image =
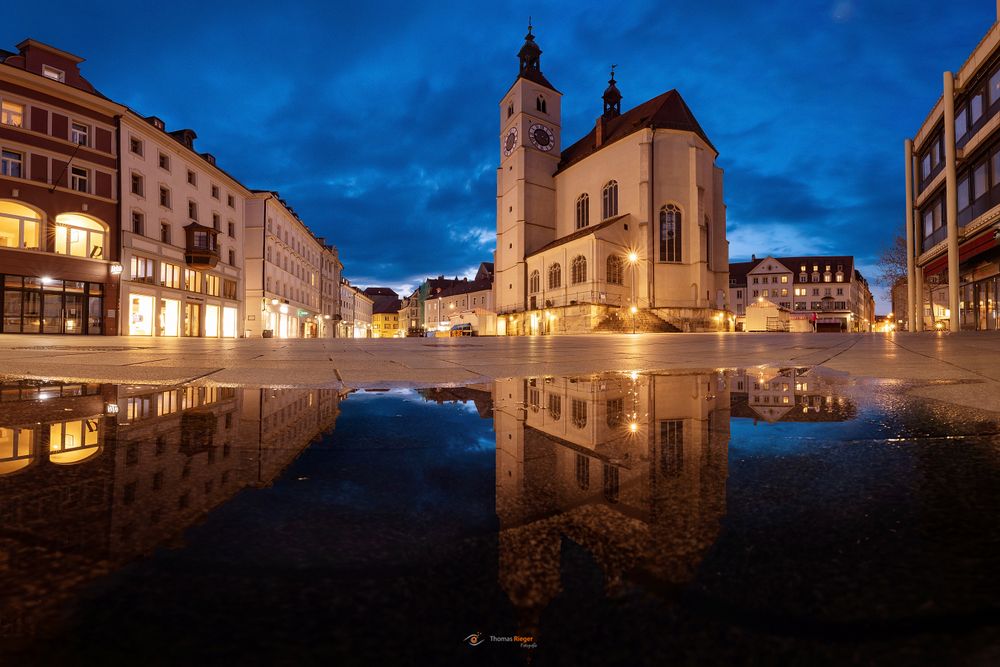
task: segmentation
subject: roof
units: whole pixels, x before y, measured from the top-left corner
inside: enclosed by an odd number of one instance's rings
[[[525,256],[530,257],[577,239],[585,237],[610,226],[628,215],[629,214],[622,214],[606,220],[595,225],[585,227],[561,238],[557,239]]]
[[[744,278],[747,274],[769,258],[780,263],[790,271],[794,273],[799,273],[802,265],[807,267],[807,273],[811,273],[813,265],[818,265],[824,268],[828,263],[835,272],[837,265],[843,266],[844,275],[853,275],[857,273],[854,268],[854,256],[799,256],[783,257],[767,256],[750,262],[732,263],[729,266],[731,282],[736,272],[741,271]]]
[[[373,306],[373,314],[396,314],[402,308],[400,299],[394,298],[376,297]]]
[[[364,293],[369,296],[389,296],[394,298],[398,298],[398,294],[390,288],[386,287],[369,287],[363,290]]]
[[[472,281],[464,280],[459,283],[443,290],[439,293],[434,295],[435,298],[441,297],[441,298],[460,295],[475,292],[492,290],[493,282],[489,280],[474,280]]]
[[[600,146],[596,145],[596,127],[581,139],[562,151],[560,163],[557,172],[565,169],[610,144],[644,128],[669,129],[693,132],[703,139],[712,149],[716,150],[677,90],[673,89],[641,104],[616,117],[603,120],[602,142]]]
[[[747,275],[758,262],[751,261],[747,262],[729,263],[729,276],[730,282],[739,281],[745,284]]]

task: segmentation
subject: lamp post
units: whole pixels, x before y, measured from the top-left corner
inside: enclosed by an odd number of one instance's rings
[[[634,251],[630,251],[627,256],[627,259],[631,268],[631,296],[632,294],[630,311],[632,316],[633,330],[632,334],[636,334],[636,318],[638,309],[636,301],[635,270],[638,259],[638,254]]]

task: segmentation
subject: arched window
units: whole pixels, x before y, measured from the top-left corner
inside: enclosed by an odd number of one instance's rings
[[[585,257],[578,255],[571,261],[571,280],[572,284],[577,284],[585,282],[587,279],[587,266]]]
[[[561,418],[561,396],[554,394],[548,394],[548,411],[552,420],[557,421]]]
[[[586,427],[587,423],[587,404],[584,400],[572,399],[571,406],[571,410],[572,422],[575,427],[581,429]]]
[[[545,98],[540,94],[536,99],[536,107],[539,112],[547,113],[547,107]]]
[[[11,248],[38,249],[40,236],[41,218],[34,210],[20,204],[8,201],[0,201],[0,246]]]
[[[581,229],[589,225],[589,196],[585,193],[580,195],[576,201],[576,229]]]
[[[602,219],[607,219],[618,215],[618,185],[616,181],[612,180],[603,187],[602,194]]]
[[[55,253],[60,254],[98,259],[105,258],[105,245],[107,229],[103,224],[86,216],[70,213],[56,216],[55,233]]]
[[[561,287],[561,265],[557,263],[550,266],[548,270],[548,288],[552,289]]]
[[[682,262],[682,217],[680,209],[673,204],[667,204],[660,209],[660,228],[659,251],[659,260],[666,262]]]
[[[509,104],[507,110],[507,116],[508,118],[512,116],[513,114],[514,109],[513,104]]]
[[[529,293],[536,293],[540,291],[540,273],[537,269],[530,274],[529,283]]]
[[[618,255],[613,254],[608,256],[607,261],[607,283],[618,285],[623,285],[623,263],[622,258]]]

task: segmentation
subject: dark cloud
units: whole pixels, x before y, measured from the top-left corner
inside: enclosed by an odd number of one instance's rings
[[[398,286],[429,275],[462,273],[491,256],[498,146],[498,101],[516,76],[516,53],[532,13],[547,75],[564,94],[563,135],[566,146],[589,130],[598,114],[609,65],[616,62],[627,108],[672,88],[679,89],[721,152],[734,254],[823,251],[853,254],[868,266],[902,225],[902,139],[913,134],[940,93],[942,70],[957,69],[994,20],[992,5],[975,0],[957,0],[943,13],[939,2],[910,2],[902,12],[897,0],[776,1],[765,5],[734,1],[601,3],[419,3],[227,2],[152,4],[135,13],[129,4],[111,2],[87,7],[17,4],[6,8],[0,36],[8,49],[28,35],[85,57],[84,72],[103,93],[178,127],[195,128],[200,149],[214,153],[222,166],[252,187],[280,190],[315,231],[340,247],[350,277]]]

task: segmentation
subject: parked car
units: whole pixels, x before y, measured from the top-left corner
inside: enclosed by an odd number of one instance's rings
[[[476,335],[471,323],[460,323],[452,326],[450,330],[450,337],[474,336]]]

